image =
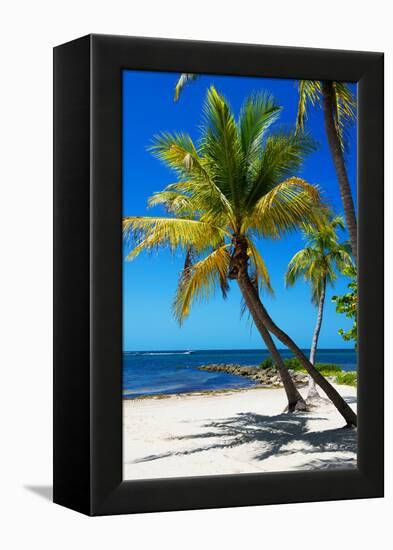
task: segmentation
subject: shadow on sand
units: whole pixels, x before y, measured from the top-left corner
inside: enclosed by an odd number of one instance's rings
[[[340,458],[328,455],[326,459],[312,459],[313,454],[322,452],[333,453],[337,452],[348,453],[356,453],[357,445],[356,430],[341,428],[315,432],[309,432],[308,420],[325,420],[321,417],[317,418],[306,413],[299,413],[295,415],[281,414],[273,416],[265,416],[249,412],[239,414],[233,417],[204,424],[205,432],[172,438],[179,441],[201,441],[200,445],[195,448],[146,456],[135,460],[134,463],[146,462],[174,456],[189,455],[215,449],[226,449],[253,443],[259,443],[259,449],[253,458],[262,461],[274,456],[288,456],[298,452],[300,448],[304,454],[310,455],[310,462],[303,465],[301,469],[319,469],[352,467],[356,465],[354,458]],[[295,441],[297,445],[295,449],[290,447]]]

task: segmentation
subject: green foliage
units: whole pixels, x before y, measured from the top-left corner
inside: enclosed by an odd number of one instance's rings
[[[259,365],[259,368],[266,370],[270,369],[275,368],[275,366],[273,360],[269,355],[268,357],[263,360]]]
[[[316,227],[308,226],[303,230],[303,237],[306,241],[306,247],[298,251],[289,262],[288,269],[285,278],[286,286],[293,286],[300,277],[311,286],[312,294],[312,301],[315,305],[319,305],[322,296],[324,295],[326,284],[334,285],[337,278],[337,272],[343,272],[353,265],[350,254],[350,246],[346,243],[339,243],[337,233],[337,229],[344,229],[344,221],[340,216],[332,217],[329,215],[322,215],[319,223]]]
[[[333,376],[343,371],[338,365],[327,363],[317,363],[315,366],[318,371],[325,376]],[[284,358],[284,363],[287,368],[294,371],[307,372],[303,367],[300,362],[296,357]],[[260,363],[259,368],[266,369],[275,368],[274,362],[271,356],[269,356]]]
[[[337,375],[335,381],[338,384],[347,385],[356,387],[357,385],[357,372],[342,372],[338,374]]]
[[[356,118],[356,100],[347,84],[342,82],[334,81],[332,85],[333,112],[332,113],[336,131],[343,151],[348,149],[348,130]],[[309,107],[315,108],[318,105],[322,105],[322,88],[321,81],[309,80],[299,80],[297,85],[299,94],[297,115],[296,122],[296,132],[304,132],[305,124]],[[176,84],[174,96],[174,102],[178,101],[179,97],[186,86],[191,82],[199,78],[199,75],[190,73],[182,73],[179,78]]]
[[[356,118],[356,100],[347,84],[341,82],[333,81],[332,86],[333,111],[332,113],[336,131],[339,139],[341,148],[344,152],[348,147],[348,142],[347,135],[348,129]],[[298,89],[299,95],[296,125],[297,131],[304,131],[305,121],[309,106],[314,107],[322,103],[322,86],[320,81],[306,80],[300,80],[298,83]]]
[[[344,371],[337,365],[330,363],[316,363],[315,367],[324,376],[331,376],[336,384],[341,384],[347,386],[357,386],[357,372],[348,372]],[[307,372],[296,357],[289,357],[284,360],[284,364],[288,369],[299,372]],[[270,355],[259,364],[259,368],[267,370],[276,368],[273,360]]]
[[[357,274],[356,270],[353,266],[346,269],[343,273],[352,279],[348,286],[349,292],[341,296],[333,296],[332,300],[336,305],[336,312],[344,314],[347,318],[353,319],[353,324],[350,330],[344,331],[343,329],[339,329],[339,333],[345,341],[353,340],[357,347],[357,314],[358,292]]]
[[[251,272],[259,289],[272,292],[267,268],[256,246],[255,237],[277,238],[306,224],[315,224],[319,220],[321,207],[320,193],[317,187],[295,176],[305,157],[315,150],[315,143],[309,136],[288,131],[271,132],[271,128],[282,110],[268,93],[254,94],[246,100],[237,119],[225,98],[212,86],[208,90],[203,112],[200,140],[194,142],[188,134],[163,132],[155,137],[149,151],[174,172],[177,181],[149,198],[149,206],[162,205],[173,217],[126,217],[123,221],[123,235],[126,242],[134,241],[136,245],[126,258],[131,261],[143,251],[153,251],[164,246],[174,252],[180,250],[186,254],[193,249],[193,261],[187,263],[180,276],[173,308],[175,317],[181,324],[189,314],[194,302],[209,298],[216,290],[226,288],[231,259],[239,236],[245,237]]]
[[[331,376],[342,372],[342,370],[338,365],[332,364],[321,363],[317,363],[316,366],[317,370],[319,370],[319,372],[325,376]]]
[[[334,382],[342,385],[357,386],[357,372],[347,372],[342,370],[338,365],[327,363],[316,363],[315,367],[324,377],[334,377]],[[296,357],[284,358],[284,364],[289,370],[306,373],[307,372]],[[260,364],[259,367],[266,370],[276,367],[271,356],[267,356]]]
[[[306,372],[304,368],[302,366],[300,362],[297,358],[293,357],[291,358],[286,358],[284,361],[284,363],[288,369],[296,371]]]

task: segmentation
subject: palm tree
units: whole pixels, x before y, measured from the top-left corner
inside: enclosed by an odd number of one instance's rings
[[[353,200],[346,168],[344,154],[347,147],[346,131],[348,126],[355,118],[356,102],[350,89],[345,83],[333,81],[322,81],[302,80],[298,82],[299,97],[296,127],[298,131],[303,130],[307,111],[308,104],[314,106],[322,101],[324,115],[325,129],[330,150],[335,168],[349,234],[352,252],[355,261],[357,265],[357,224]]]
[[[332,286],[337,278],[337,271],[341,272],[346,268],[353,265],[350,256],[350,247],[346,244],[339,244],[336,232],[338,228],[344,229],[344,219],[338,216],[323,221],[316,227],[308,226],[303,231],[306,242],[306,247],[296,253],[289,263],[288,270],[285,278],[287,286],[293,286],[300,277],[310,284],[312,293],[311,297],[312,303],[318,307],[317,319],[312,341],[309,359],[311,364],[315,365],[315,359],[322,322],[327,284]],[[311,402],[320,399],[314,380],[309,376],[309,383],[307,401]]]
[[[349,234],[352,252],[355,261],[357,265],[357,224],[353,200],[345,164],[344,153],[347,146],[346,133],[348,123],[354,120],[356,103],[352,93],[345,83],[333,81],[320,81],[302,80],[298,82],[299,98],[296,125],[297,131],[304,130],[304,124],[307,112],[307,104],[314,106],[322,100],[326,133],[335,168]],[[199,75],[191,73],[182,73],[177,82],[175,89],[174,100],[177,101],[184,88],[191,82],[197,79]]]
[[[180,323],[187,316],[194,300],[210,296],[213,290],[229,280],[236,280],[254,322],[282,374],[285,370],[269,332],[275,335],[299,357],[306,369],[324,390],[350,425],[356,425],[356,415],[329,382],[316,370],[289,336],[272,321],[261,301],[257,285],[268,292],[271,288],[265,263],[257,249],[255,237],[277,238],[305,223],[316,223],[320,195],[316,187],[293,175],[301,165],[304,157],[314,150],[314,143],[305,133],[297,134],[281,131],[267,135],[267,130],[278,117],[279,110],[270,96],[265,94],[246,99],[237,122],[224,98],[211,86],[204,108],[204,123],[200,141],[196,146],[189,135],[164,133],[155,137],[152,150],[157,157],[176,172],[178,180],[150,199],[150,205],[163,204],[176,213],[175,217],[126,217],[123,223],[124,236],[136,238],[137,244],[128,257],[133,258],[143,251],[167,245],[173,251],[179,248],[186,252],[190,247],[201,259],[183,272],[174,303],[174,312]],[[291,407],[295,408],[300,399],[285,385]]]

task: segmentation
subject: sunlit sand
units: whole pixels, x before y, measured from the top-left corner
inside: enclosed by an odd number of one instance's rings
[[[137,479],[265,472],[311,469],[346,468],[356,466],[356,430],[343,429],[345,422],[336,409],[328,402],[306,413],[284,414],[285,396],[283,389],[251,389],[238,391],[206,395],[173,396],[159,399],[155,398],[124,400],[124,466],[123,479]],[[356,388],[348,386],[335,386],[355,411],[356,409]]]

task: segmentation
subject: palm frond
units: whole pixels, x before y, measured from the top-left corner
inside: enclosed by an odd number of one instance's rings
[[[218,288],[223,288],[223,281],[226,281],[230,260],[230,256],[228,250],[229,245],[224,245],[216,249],[203,259],[197,262],[183,272],[179,282],[175,298],[173,304],[173,313],[180,325],[189,314],[193,303],[197,300],[209,299]]]
[[[306,223],[314,224],[321,199],[319,190],[317,186],[311,184],[300,178],[292,177],[277,185],[270,191],[260,198],[249,216],[244,219],[243,230],[249,229],[261,236],[271,238],[280,238],[284,233],[293,231]]]
[[[313,305],[317,307],[319,304],[324,288],[324,282],[322,278],[316,278],[314,282],[311,287],[311,301]],[[334,278],[330,278],[330,284],[333,285]],[[336,278],[336,276],[333,272],[333,277]]]
[[[159,205],[163,205],[168,212],[174,213],[180,216],[188,216],[192,217],[196,209],[196,205],[192,198],[185,194],[177,191],[170,190],[166,191],[163,191],[154,193],[148,200],[148,207],[150,208]]]
[[[287,271],[285,275],[285,283],[287,287],[293,286],[300,277],[304,277],[306,273],[309,269],[311,264],[312,266],[315,261],[315,255],[313,249],[310,247],[306,247],[295,254],[289,262]]]
[[[345,226],[345,221],[343,216],[336,216],[332,218],[330,222],[330,226],[334,229],[340,228],[338,229],[344,230]]]
[[[253,163],[252,171],[254,172],[252,182],[249,188],[246,204],[248,209],[256,204],[259,199],[286,178],[294,175],[301,167],[305,158],[316,150],[316,143],[310,136],[304,133],[300,134],[296,134],[289,132],[281,131],[271,135],[267,139],[262,153],[260,159]]]
[[[321,84],[319,81],[307,80],[298,80],[298,92],[299,96],[298,103],[296,123],[296,132],[304,131],[305,121],[307,115],[308,109],[308,105],[314,106],[320,100],[321,94]]]
[[[356,101],[348,85],[342,82],[335,81],[332,85],[333,89],[333,115],[337,134],[339,138],[341,149],[345,152],[348,148],[349,143],[348,134],[348,130],[350,126],[356,118]]]
[[[238,124],[241,145],[244,156],[247,162],[251,162],[259,152],[262,140],[268,129],[278,118],[282,109],[276,103],[273,96],[265,92],[253,95],[246,99],[241,109]]]
[[[198,220],[178,218],[138,217],[126,217],[123,221],[123,238],[127,241],[134,240],[137,244],[127,257],[126,260],[132,260],[141,252],[145,250],[151,250],[160,247],[169,247],[173,252],[178,248],[185,250],[191,245],[197,252],[201,252],[209,247],[221,245],[225,239],[229,234],[223,229]]]
[[[328,257],[330,261],[335,263],[337,268],[341,272],[345,272],[348,268],[350,269],[354,267],[354,266],[351,254],[352,250],[350,244],[346,242],[334,248],[329,252]]]
[[[147,149],[167,166],[175,171],[180,178],[184,177],[186,180],[192,174],[199,174],[204,173],[197,150],[191,138],[188,134],[179,132],[171,133],[167,132],[163,132],[154,136],[152,145]]]
[[[191,82],[196,80],[199,76],[200,75],[189,73],[182,73],[177,82],[175,88],[174,97],[174,101],[177,102],[183,89]]]
[[[223,191],[217,184],[214,173],[211,169],[211,160],[200,155],[190,137],[186,134],[174,133],[162,133],[154,138],[153,144],[150,148],[153,154],[176,172],[181,181],[167,187],[164,191],[179,192],[189,196],[193,201],[195,210],[204,210],[206,219],[213,221],[221,220],[222,211],[234,224],[234,213],[230,202]]]
[[[347,268],[353,266],[350,253],[351,249],[349,243],[339,243],[336,232],[338,228],[343,228],[343,219],[339,216],[319,219],[319,223],[313,226],[309,226],[303,230],[303,235],[307,242],[307,246],[297,252],[289,262],[287,271],[285,277],[286,286],[293,286],[300,277],[304,278],[305,282],[310,284],[311,288],[311,299],[314,305],[318,305],[327,283],[332,286],[338,277],[337,272],[342,272]]]
[[[240,188],[242,181],[243,156],[236,121],[225,98],[217,92],[212,85],[208,91],[206,101],[204,105],[204,118],[203,135],[200,148],[201,155],[205,157],[209,172],[216,185],[231,203],[235,213],[239,210]]]

